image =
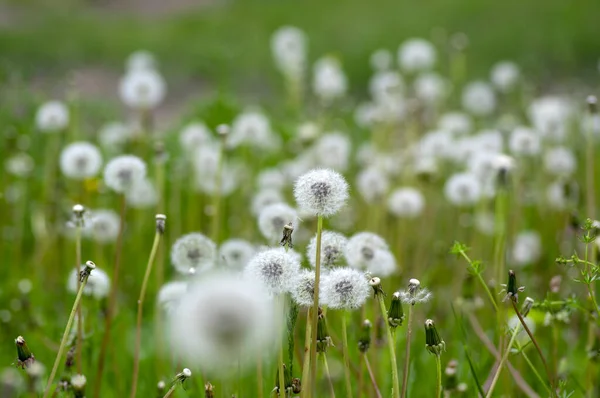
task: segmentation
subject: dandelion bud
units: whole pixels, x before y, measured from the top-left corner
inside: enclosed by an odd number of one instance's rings
[[[509,299],[515,302],[518,302],[518,293],[524,291],[525,287],[517,287],[516,276],[513,270],[509,270],[508,277],[508,283],[504,286],[506,291],[506,295],[502,301]]]
[[[369,285],[373,288],[375,296],[379,294],[380,294],[384,295],[383,288],[382,290],[381,283],[381,279],[378,277],[374,277],[369,280]]]
[[[333,345],[331,341],[331,337],[329,336],[324,314],[323,314],[321,309],[319,307],[319,312],[317,326],[317,349],[316,347],[317,352],[325,353],[330,345]]]
[[[86,378],[85,376],[80,374],[76,374],[71,377],[71,381],[70,382],[74,393],[74,397],[77,398],[84,398],[85,396]]]
[[[426,349],[431,353],[439,356],[445,349],[445,343],[440,337],[438,333],[433,320],[429,319],[425,320],[426,344]]]
[[[97,267],[96,266],[94,262],[88,260],[85,264],[84,268],[80,273],[80,282],[83,283],[87,280],[90,275],[92,270],[93,270]]]
[[[358,347],[360,352],[364,354],[366,353],[370,346],[371,340],[371,332],[372,326],[371,322],[367,319],[365,319],[362,324],[361,327],[358,342]]]
[[[76,220],[81,220],[85,211],[85,207],[80,204],[75,204],[72,209],[74,217],[75,215]]]
[[[526,317],[529,313],[533,306],[534,302],[534,301],[531,297],[527,297],[524,302],[522,307],[521,308],[521,313],[523,317]]]
[[[403,308],[401,302],[401,296],[400,292],[395,292],[392,296],[391,304],[388,313],[388,320],[389,326],[393,329],[399,326],[401,326],[404,318]]]
[[[162,214],[157,214],[156,217],[156,230],[160,235],[164,234],[166,219],[166,215]]]
[[[589,96],[588,96],[586,101],[588,105],[588,109],[590,113],[594,114],[598,112],[597,104],[597,100],[596,96],[591,95]]]
[[[458,361],[454,360],[449,361],[446,367],[444,372],[445,376],[444,385],[444,391],[453,391],[457,388],[458,384],[457,372],[458,370]]]
[[[299,206],[305,211],[327,217],[335,214],[343,207],[348,197],[348,185],[343,176],[335,171],[327,169],[315,169],[303,175],[297,179],[294,188],[294,195]]]
[[[35,362],[35,358],[33,354],[27,345],[25,340],[22,336],[18,336],[15,340],[17,351],[18,356],[17,359],[17,367],[24,369],[29,367]]]

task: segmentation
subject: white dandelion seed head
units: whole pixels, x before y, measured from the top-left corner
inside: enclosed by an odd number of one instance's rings
[[[539,134],[532,129],[522,126],[517,126],[512,132],[510,136],[508,145],[511,153],[516,156],[537,156],[541,151],[541,139]]]
[[[345,95],[347,91],[348,85],[347,79],[338,60],[332,57],[325,56],[315,62],[313,69],[313,84],[312,86],[314,94],[324,102],[328,103]]]
[[[339,309],[350,310],[359,308],[364,304],[371,293],[372,289],[365,274],[357,270],[350,268],[335,268],[324,275],[320,286],[321,294],[321,302],[328,307],[332,309]]]
[[[100,146],[106,149],[114,151],[118,150],[133,137],[133,132],[130,126],[120,122],[109,122],[101,127],[98,133],[98,139]]]
[[[292,299],[296,302],[296,304],[302,307],[312,307],[314,303],[315,274],[314,270],[302,269],[296,274],[292,283],[290,291]]]
[[[227,196],[234,192],[239,187],[239,183],[244,177],[244,172],[238,165],[228,164],[227,163],[222,165],[220,184],[217,184],[217,174],[208,174],[204,175],[198,174],[196,176],[196,188],[201,192],[212,195],[217,192],[217,188],[220,196]]]
[[[334,132],[330,133],[326,133],[318,139],[314,145],[314,154],[317,164],[321,167],[327,168],[342,172],[347,170],[349,162],[352,145],[349,136],[340,132]]]
[[[293,235],[295,234],[298,226],[298,215],[295,209],[284,203],[275,203],[264,207],[261,211],[258,217],[258,226],[260,231],[263,236],[271,245],[279,242],[283,235],[283,230],[285,225],[291,222],[294,228]]]
[[[491,71],[490,80],[499,91],[504,92],[508,92],[515,87],[519,80],[520,76],[520,71],[518,65],[513,62],[509,61],[501,61],[494,65]]]
[[[430,72],[419,75],[415,80],[413,84],[415,95],[422,101],[427,104],[437,103],[443,99],[447,94],[449,89],[449,85],[447,81],[437,73]]]
[[[18,153],[10,157],[5,161],[5,168],[8,173],[21,178],[29,176],[34,169],[35,165],[33,158],[29,155],[25,153]]]
[[[287,78],[297,80],[301,78],[306,67],[307,47],[307,40],[306,35],[303,31],[296,27],[290,26],[283,26],[276,30],[271,37],[271,50],[276,66]]]
[[[74,389],[79,390],[83,389],[86,385],[87,381],[85,375],[80,374],[76,374],[71,377],[70,382],[71,385]]]
[[[513,264],[519,266],[535,263],[540,259],[542,252],[542,244],[540,235],[535,231],[521,231],[516,237],[512,249],[512,256]]]
[[[493,113],[496,108],[496,95],[492,87],[488,83],[479,81],[469,83],[463,90],[462,95],[462,105],[465,110],[476,116],[487,116]]]
[[[199,178],[207,176],[214,176],[217,172],[219,161],[221,157],[221,151],[218,143],[210,143],[210,144],[199,147],[195,150],[193,157],[193,161],[195,173]]]
[[[418,156],[414,158],[414,163],[412,166],[415,174],[418,175],[432,176],[438,173],[438,163],[435,157],[429,155],[427,156]]]
[[[475,216],[474,225],[477,230],[487,236],[492,236],[495,232],[495,216],[493,212],[485,211],[480,211]]]
[[[447,180],[444,187],[444,193],[448,201],[452,204],[459,207],[472,206],[478,202],[482,195],[482,187],[477,177],[471,173],[456,173]]]
[[[426,157],[436,159],[436,158],[447,159],[452,156],[452,151],[455,151],[457,145],[452,133],[448,130],[438,130],[434,131],[431,131],[425,134],[420,140],[416,148],[417,154],[414,156],[416,159]]]
[[[145,178],[134,183],[127,191],[125,195],[127,204],[134,208],[148,208],[154,206],[158,202],[159,194],[156,188],[152,182],[146,178]]]
[[[276,143],[277,139],[272,132],[269,119],[263,114],[255,111],[248,111],[238,115],[234,120],[232,124],[230,133],[227,138],[227,146],[230,148],[236,148],[242,145],[249,145],[263,149],[276,149],[279,145]]]
[[[475,144],[480,150],[489,152],[494,153],[499,153],[503,151],[504,147],[504,141],[503,136],[501,132],[497,130],[482,130],[477,133],[473,138]]]
[[[179,134],[179,142],[182,149],[187,152],[192,152],[205,145],[213,143],[213,135],[210,129],[202,122],[192,122],[184,127]]]
[[[573,104],[564,98],[553,96],[547,96],[535,99],[529,106],[528,111],[528,115],[535,130],[539,132],[545,137],[554,141],[561,141],[565,139],[568,131],[568,124],[573,112]]]
[[[373,102],[362,102],[356,106],[353,115],[354,121],[356,125],[362,128],[367,129],[379,122],[379,117],[377,113],[376,104]]]
[[[330,268],[336,265],[338,265],[344,256],[348,239],[343,235],[339,233],[325,230],[326,231],[322,231],[321,242],[320,263],[321,267]],[[316,267],[316,260],[317,238],[315,234],[311,239],[307,249],[306,255],[312,267]]]
[[[425,201],[424,197],[420,191],[414,188],[408,187],[404,187],[394,190],[389,197],[387,203],[389,211],[395,216],[403,218],[415,218],[421,215],[425,206]]]
[[[370,64],[374,71],[384,71],[388,70],[392,67],[393,61],[393,56],[392,52],[386,49],[378,49],[371,54],[370,59]]]
[[[172,281],[162,285],[157,295],[157,301],[158,305],[161,309],[167,313],[171,313],[178,306],[180,299],[184,296],[188,289],[188,282],[184,281]]]
[[[470,133],[472,129],[473,123],[471,119],[467,114],[460,112],[448,112],[441,116],[438,122],[438,127],[442,130],[447,131],[455,135],[462,135]]]
[[[372,97],[376,102],[384,101],[402,96],[405,88],[404,82],[400,74],[394,71],[382,71],[374,73],[369,82],[369,90]]]
[[[255,194],[252,198],[251,204],[251,208],[252,214],[258,217],[264,208],[270,205],[284,202],[284,198],[279,190],[271,189],[262,189]]]
[[[203,234],[195,232],[181,236],[174,244],[171,249],[171,262],[175,269],[182,275],[189,275],[200,274],[212,268],[215,264],[217,251],[215,243]]]
[[[114,211],[110,209],[97,209],[84,213],[84,221],[83,232],[84,236],[91,238],[97,242],[105,244],[116,241],[119,232],[120,220],[120,216]]]
[[[335,171],[327,169],[314,169],[301,176],[296,180],[294,188],[294,196],[300,208],[304,211],[327,217],[337,213],[345,204],[348,198],[348,185],[343,176]]]
[[[130,72],[140,70],[152,70],[156,69],[157,65],[157,61],[153,53],[147,50],[137,50],[132,53],[127,57],[126,64],[126,70]]]
[[[86,142],[76,142],[66,146],[61,152],[59,161],[61,170],[66,177],[77,180],[81,180],[96,176],[102,165],[102,156],[98,148],[93,144]]]
[[[546,199],[551,208],[558,210],[563,210],[567,208],[570,203],[570,199],[567,194],[565,187],[565,183],[559,180],[552,183],[547,187],[546,192]]]
[[[296,132],[297,136],[300,140],[300,141],[307,142],[313,141],[315,139],[320,135],[320,128],[318,124],[310,121],[308,121],[300,124],[297,128]]]
[[[154,108],[162,102],[166,93],[166,85],[162,76],[155,69],[134,69],[126,73],[121,79],[119,85],[119,94],[121,99],[126,106],[135,109],[141,109],[145,110]]]
[[[435,65],[437,56],[436,51],[432,43],[424,39],[418,38],[412,38],[403,42],[398,51],[398,64],[400,65],[401,69],[407,72],[416,72],[431,69]]]
[[[128,190],[135,184],[145,178],[146,174],[146,163],[137,156],[129,155],[123,155],[111,159],[105,166],[103,175],[106,186],[118,193],[124,193]]]
[[[389,250],[387,243],[383,238],[376,234],[369,232],[359,232],[352,236],[348,241],[346,245],[346,249],[344,254],[347,262],[350,267],[362,270],[368,270],[375,256],[376,251],[380,250],[387,251]]]
[[[66,129],[69,123],[69,109],[65,103],[58,101],[48,101],[39,107],[36,114],[36,126],[41,132],[48,133],[54,133]]]
[[[256,248],[248,241],[241,239],[229,239],[222,243],[219,248],[218,254],[219,258],[219,262],[224,268],[237,271],[242,270],[256,253]]]
[[[277,168],[262,169],[257,176],[257,186],[261,189],[265,189],[282,190],[287,184],[287,180],[285,176],[281,170]]]
[[[274,303],[260,286],[243,279],[236,274],[224,273],[216,273],[190,285],[187,292],[181,298],[178,305],[171,313],[168,320],[168,337],[170,345],[177,357],[189,364],[217,376],[229,374],[240,365],[242,369],[255,363],[256,358],[270,352],[272,347],[276,346],[280,337],[282,320],[275,307]]]
[[[110,290],[111,282],[109,276],[101,268],[95,267],[88,277],[86,286],[84,287],[83,294],[87,296],[91,296],[98,300],[107,297]],[[76,269],[73,269],[69,274],[67,282],[67,290],[76,295],[78,291],[78,283],[80,276]],[[86,266],[86,265],[82,263],[81,269],[83,270]]]
[[[292,281],[294,276],[300,270],[300,263],[297,256],[291,255],[282,248],[270,249],[257,253],[250,261],[244,269],[244,275],[250,280],[258,281],[270,294],[279,294],[289,292],[291,288],[290,282]]]
[[[413,305],[429,301],[432,297],[432,293],[426,288],[422,288],[419,280],[414,278],[409,280],[408,288],[404,290],[399,292],[400,298],[403,303]]]
[[[367,271],[372,275],[377,275],[381,277],[387,277],[393,274],[397,271],[397,263],[395,258],[392,252],[388,250],[376,250],[374,253],[373,259],[370,261],[367,267]]]
[[[568,177],[574,173],[577,167],[577,160],[572,150],[566,147],[558,146],[547,150],[544,154],[543,160],[545,171],[550,174],[556,176],[564,176]]]
[[[388,192],[390,183],[387,175],[378,168],[373,166],[369,166],[359,172],[356,178],[356,185],[359,193],[366,202],[372,204],[383,198]]]

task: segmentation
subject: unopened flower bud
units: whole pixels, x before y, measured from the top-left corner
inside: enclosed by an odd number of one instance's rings
[[[75,204],[72,209],[73,213],[73,214],[77,220],[81,220],[85,211],[85,207],[80,204]]]
[[[445,349],[445,343],[440,337],[438,333],[433,320],[429,319],[425,320],[426,344],[426,349],[431,353],[439,356]]]
[[[366,353],[370,345],[371,341],[371,331],[372,325],[370,321],[367,319],[363,321],[361,327],[358,342],[358,348],[361,353]]]
[[[526,289],[523,287],[517,287],[516,276],[514,270],[509,270],[508,278],[508,282],[506,285],[506,295],[502,301],[509,299],[515,302],[518,302],[518,293],[523,291]]]
[[[17,359],[17,367],[24,369],[29,367],[35,362],[35,358],[31,351],[27,345],[25,340],[22,336],[18,336],[15,340],[17,351],[18,356]]]
[[[156,217],[156,230],[160,235],[164,234],[166,221],[166,215],[162,214],[157,214]]]
[[[388,311],[388,323],[391,328],[394,329],[399,326],[401,326],[404,318],[403,308],[402,308],[400,292],[395,292],[392,296],[391,303],[390,307]]]
[[[71,385],[74,393],[74,397],[77,398],[84,398],[85,396],[86,378],[85,376],[80,374],[76,374],[71,377]]]

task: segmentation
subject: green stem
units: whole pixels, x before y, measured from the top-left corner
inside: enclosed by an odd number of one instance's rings
[[[212,208],[213,212],[212,227],[212,237],[213,241],[217,244],[219,243],[220,227],[220,215],[221,197],[222,175],[224,151],[224,141],[220,147],[219,151],[219,155],[215,177],[215,185],[212,198]]]
[[[405,348],[406,353],[403,377],[402,392],[401,397],[404,398],[406,397],[408,381],[409,372],[410,356],[410,347],[412,330],[412,317],[413,305],[409,305],[407,320],[407,327],[406,350]]]
[[[141,331],[143,311],[143,305],[146,293],[148,283],[154,261],[159,245],[160,240],[162,233],[157,230],[155,234],[154,240],[145,273],[137,305],[137,313],[136,334],[134,358],[134,363],[132,387],[130,397],[135,398],[137,391],[137,385],[139,373],[139,358],[141,346]]]
[[[537,369],[533,364],[524,351],[520,351],[524,359],[539,381],[550,394],[552,392],[551,391],[546,382],[542,377],[537,370]]]
[[[368,357],[366,353],[364,353],[363,356],[367,370],[369,374],[370,379],[377,397],[378,398],[382,398],[380,391],[378,387],[376,379],[369,362]]]
[[[392,330],[389,322],[385,321],[386,326],[388,345],[390,356],[392,371],[393,386],[392,391],[392,396],[396,398],[400,397],[399,379],[397,361],[395,349],[395,334]],[[388,317],[383,295],[382,293],[377,294],[381,312],[383,319],[387,320]]]
[[[49,396],[51,390],[50,388],[56,375],[57,370],[60,362],[65,350],[68,337],[78,307],[85,287],[87,283],[88,277],[85,277],[83,281],[80,285],[79,289],[64,331],[56,358],[50,375],[48,379],[44,393],[43,398],[45,398]]]
[[[326,353],[322,351],[321,355],[325,372],[327,378],[330,391],[330,396],[331,398],[335,398],[335,392],[332,380],[330,374],[327,360]]]
[[[302,388],[301,397],[309,396],[310,382],[310,357],[311,337],[312,339],[311,330],[311,308],[308,308],[307,315],[305,335],[304,358],[303,362],[302,373],[302,377],[301,381],[306,388]]]
[[[257,381],[257,397],[259,398],[263,398],[263,379],[262,360],[262,356],[260,353],[257,360],[257,371],[256,375]]]
[[[503,367],[507,360],[512,346],[518,333],[520,328],[520,323],[514,329],[511,338],[505,351],[500,361],[486,395],[486,398],[491,398],[496,384],[499,379],[500,374]]]
[[[436,391],[436,398],[440,398],[442,393],[442,383],[441,360],[440,355],[435,355],[436,359],[437,376]]]
[[[284,348],[283,337],[280,341],[279,353],[278,358],[278,371],[279,393],[279,397],[285,397],[286,393],[285,377],[284,368]],[[285,320],[285,297],[282,293],[279,297],[280,307],[281,313]]]
[[[77,312],[77,336],[75,344],[76,356],[76,362],[77,370],[78,374],[82,374],[82,351],[83,329],[82,311],[80,305],[77,305],[76,314]],[[80,275],[81,269],[81,220],[76,220],[75,238],[76,260],[76,265],[77,275]],[[77,283],[78,291],[81,285],[81,282],[79,278],[77,278]]]
[[[342,311],[342,328],[343,350],[344,367],[346,390],[346,394],[348,398],[352,398],[352,390],[350,370],[348,345],[347,330],[347,315],[345,311]]]
[[[310,352],[310,384],[305,387],[309,389],[308,397],[311,397],[316,383],[316,370],[317,364],[316,364],[317,326],[319,302],[319,296],[321,257],[321,242],[323,223],[323,219],[321,215],[317,215],[317,229],[315,271],[314,294],[312,318],[311,321],[311,328],[314,332],[312,334]]]
[[[471,259],[468,256],[465,252],[461,250],[460,253],[467,262],[474,272],[482,286],[486,292],[490,301],[492,304],[496,313],[498,310],[498,306],[493,295],[489,289],[489,288],[482,277],[480,272],[473,267]]]

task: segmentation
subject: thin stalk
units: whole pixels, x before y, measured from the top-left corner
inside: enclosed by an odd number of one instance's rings
[[[498,311],[498,306],[493,295],[489,289],[489,288],[482,277],[480,272],[474,272],[485,291],[496,312]],[[474,270],[474,268],[472,265],[472,261],[465,252],[461,250],[460,253],[465,259]]]
[[[315,271],[314,293],[313,308],[311,323],[311,330],[315,331],[311,336],[310,359],[310,384],[306,386],[309,390],[309,397],[312,396],[312,393],[316,384],[316,372],[317,364],[316,364],[317,326],[319,302],[319,296],[321,256],[321,242],[323,223],[322,215],[317,215],[317,231],[316,248]]]
[[[352,390],[350,370],[348,346],[347,329],[347,315],[344,310],[342,314],[342,329],[343,351],[344,368],[346,389],[346,394],[348,398],[352,398]]]
[[[81,306],[77,304],[76,314],[77,312],[77,336],[75,344],[76,356],[76,365],[78,374],[82,374],[82,351],[83,329],[82,313]],[[81,220],[77,220],[75,231],[75,239],[76,261],[76,265],[77,275],[79,275],[81,271]],[[78,291],[81,286],[81,282],[79,278],[77,278],[77,285]]]
[[[219,244],[220,226],[221,187],[222,185],[222,175],[224,151],[223,147],[225,142],[223,142],[219,150],[219,155],[215,177],[215,185],[213,194],[212,199],[212,206],[213,214],[211,235],[214,242]]]
[[[553,378],[548,367],[547,362],[536,340],[525,322],[516,305],[515,301],[510,300],[513,306],[513,308],[521,323],[523,327],[529,336],[537,351],[544,365],[551,388],[552,392],[552,395],[555,395],[555,391],[554,385]]]
[[[83,291],[87,283],[88,278],[86,276],[83,281],[80,285],[69,317],[63,334],[57,355],[50,375],[48,379],[44,393],[43,398],[45,398],[49,396],[51,390],[50,388],[56,375],[58,368],[60,362],[65,350],[68,337],[70,331],[72,326],[73,321],[83,294]]]
[[[524,351],[520,351],[524,359],[539,381],[550,394],[552,392],[551,391],[546,382],[543,378],[539,373],[536,368],[531,361]]]
[[[399,379],[397,361],[395,349],[395,334],[392,329],[388,322],[386,321],[386,326],[388,345],[390,356],[392,371],[393,386],[392,391],[392,396],[396,398],[400,397]],[[383,294],[377,294],[381,312],[383,319],[387,320],[388,316],[383,296]],[[409,307],[412,308],[412,305]]]
[[[301,393],[301,397],[310,396],[308,392],[310,388],[310,357],[311,337],[312,339],[311,331],[312,327],[311,322],[311,308],[308,308],[305,335],[304,357],[302,371],[302,377],[301,381],[306,387],[302,389]]]
[[[402,390],[401,397],[404,398],[406,397],[408,380],[409,373],[410,355],[410,348],[412,329],[412,317],[413,305],[409,305],[407,320],[407,327],[406,350],[405,348],[406,354],[404,367],[403,380]]]
[[[504,275],[505,263],[506,222],[507,196],[506,187],[500,185],[495,202],[495,231],[494,258],[495,282],[497,285]],[[499,340],[498,344],[498,348],[501,355],[504,353],[502,351],[504,344],[505,333],[504,335],[502,328],[505,323],[505,311],[503,307],[496,312],[496,329]]]
[[[256,375],[257,381],[257,398],[263,398],[263,378],[262,361],[262,357],[259,353],[259,356],[257,360],[257,371]]]
[[[177,386],[177,384],[174,384],[167,392],[164,396],[163,398],[167,398],[171,397]]]
[[[514,329],[511,338],[505,351],[500,361],[486,395],[486,398],[491,398],[496,384],[499,379],[500,374],[503,367],[507,360],[512,346],[518,333],[520,328],[520,323]]]
[[[117,301],[117,295],[121,258],[126,205],[125,196],[121,194],[120,221],[116,246],[115,259],[113,269],[113,279],[109,295],[108,307],[106,312],[105,323],[105,330],[101,345],[96,374],[95,381],[96,382],[93,395],[94,398],[100,398],[100,394],[105,362],[110,340],[111,328]]]
[[[143,311],[143,305],[146,293],[148,283],[154,261],[159,245],[160,240],[162,233],[157,229],[147,265],[138,301],[137,312],[136,335],[134,358],[134,363],[132,387],[130,397],[132,398],[136,397],[139,372],[139,358],[141,346],[141,331]]]
[[[442,393],[442,379],[441,364],[441,360],[440,355],[435,355],[436,361],[437,374],[436,393],[436,398],[440,398]]]
[[[382,398],[382,396],[378,387],[376,379],[369,362],[368,357],[365,352],[363,356],[367,370],[369,374],[370,379],[377,397],[378,398]]]
[[[330,374],[327,360],[326,353],[322,351],[321,355],[325,372],[327,378],[330,392],[330,396],[331,398],[335,398],[335,392],[332,380]]]

